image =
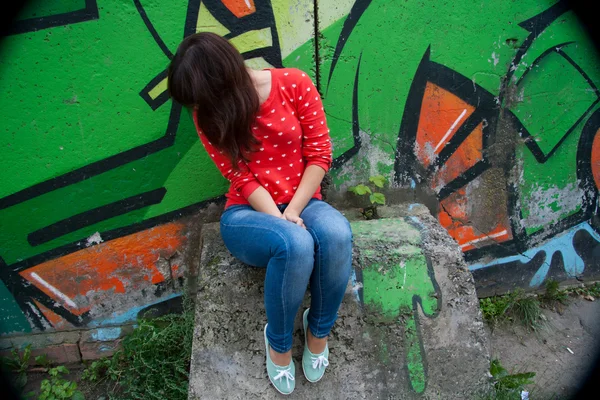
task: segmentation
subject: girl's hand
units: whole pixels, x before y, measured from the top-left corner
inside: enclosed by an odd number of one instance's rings
[[[300,213],[288,207],[283,213],[283,218],[300,226],[305,229],[306,229],[306,227],[304,223],[302,217],[301,219],[299,215]]]

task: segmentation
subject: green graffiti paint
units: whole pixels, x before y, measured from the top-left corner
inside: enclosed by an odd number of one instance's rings
[[[85,7],[86,0],[32,0],[26,2],[18,15],[17,20],[36,18],[48,17],[84,9]]]
[[[422,354],[423,350],[419,338],[418,328],[416,323],[415,316],[411,314],[405,321],[405,327],[404,325],[406,343],[405,347],[407,364],[412,387],[417,393],[421,393],[424,391],[426,382],[426,373]]]
[[[400,310],[407,307],[412,308],[415,295],[422,302],[423,311],[429,315],[434,313],[438,307],[434,297],[433,301],[429,301],[436,292],[428,272],[427,261],[419,248],[414,246],[405,246],[397,251],[390,251],[383,257],[388,258],[389,262],[384,264],[374,263],[363,271],[364,299],[365,304],[374,304],[386,315],[393,317],[399,315]]]
[[[400,219],[383,219],[372,221],[351,223],[362,269],[363,297],[364,304],[370,312],[379,314],[386,319],[393,322],[403,320],[403,325],[405,340],[406,364],[412,388],[418,393],[422,393],[426,385],[425,355],[421,344],[419,328],[417,323],[418,313],[418,304],[425,315],[434,317],[439,307],[438,296],[435,281],[425,256],[420,247],[421,239],[419,230]]]
[[[17,333],[15,332],[26,333],[31,331],[31,326],[20,309],[14,298],[10,293],[2,281],[0,281],[0,334]]]

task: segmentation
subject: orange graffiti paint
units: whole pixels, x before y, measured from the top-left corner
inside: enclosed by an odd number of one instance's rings
[[[170,223],[96,245],[22,271],[20,274],[50,297],[78,316],[89,310],[93,304],[104,302],[111,294],[138,290],[164,281],[165,277],[159,269],[158,261],[161,257],[167,259],[173,256],[176,251],[181,248],[186,239],[182,232],[184,224]],[[171,275],[171,270],[163,272]]]
[[[253,0],[220,0],[233,14],[239,18],[249,15],[255,12],[256,10]]]
[[[464,253],[478,247],[483,247],[495,242],[498,243],[504,242],[512,239],[512,232],[508,223],[508,217],[503,213],[497,216],[496,220],[500,222],[490,230],[483,232],[470,222],[474,219],[470,217],[469,208],[469,200],[466,194],[466,190],[461,188],[440,202],[441,208],[438,217],[440,223],[458,243]]]
[[[436,155],[440,153],[446,144],[454,135],[467,118],[474,112],[475,108],[458,97],[434,84],[428,82],[425,91],[421,108],[419,123],[416,136],[416,156],[423,165],[428,166],[434,161]]]
[[[436,173],[432,181],[433,187],[443,186],[455,179],[465,172],[483,158],[482,147],[483,149],[483,125],[481,122],[463,142],[452,155]]]
[[[600,130],[598,130],[595,135],[592,146],[591,159],[591,167],[592,173],[596,187],[596,188],[600,189]]]
[[[41,312],[44,316],[55,329],[70,329],[75,327],[63,318],[46,307],[36,300],[33,300],[36,305]]]

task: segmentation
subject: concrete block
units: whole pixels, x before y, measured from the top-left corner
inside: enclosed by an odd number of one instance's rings
[[[487,387],[487,373],[489,366],[489,349],[479,310],[472,277],[464,263],[458,246],[423,206],[410,205],[386,210],[383,214],[390,218],[374,221],[356,221],[352,223],[355,238],[354,273],[339,313],[339,318],[330,337],[330,367],[318,387],[307,382],[303,376],[300,364],[303,344],[300,311],[297,316],[294,333],[293,357],[296,363],[296,390],[293,395],[298,398],[356,399],[363,398],[472,398]],[[254,268],[241,264],[228,253],[220,238],[218,224],[208,224],[203,227],[201,257],[196,304],[196,314],[189,394],[190,399],[210,398],[268,399],[280,397],[266,377],[263,330],[266,320],[263,304],[264,269]],[[310,303],[308,294],[301,311]]]

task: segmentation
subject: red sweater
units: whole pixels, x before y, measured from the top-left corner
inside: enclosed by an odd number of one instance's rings
[[[227,195],[226,208],[232,205],[249,204],[247,199],[259,186],[263,186],[271,195],[276,204],[286,204],[290,202],[300,182],[305,169],[308,165],[317,165],[327,171],[331,164],[332,158],[331,143],[325,115],[320,96],[310,78],[303,72],[297,69],[288,68],[284,69],[271,69],[272,82],[270,94],[262,105],[252,127],[254,135],[261,143],[258,151],[251,153],[248,162],[238,161],[239,171],[235,172],[229,159],[211,144],[199,128],[195,113],[194,120],[200,139],[208,153],[225,178],[229,180],[231,184]],[[314,194],[314,198],[321,199],[320,188]]]

